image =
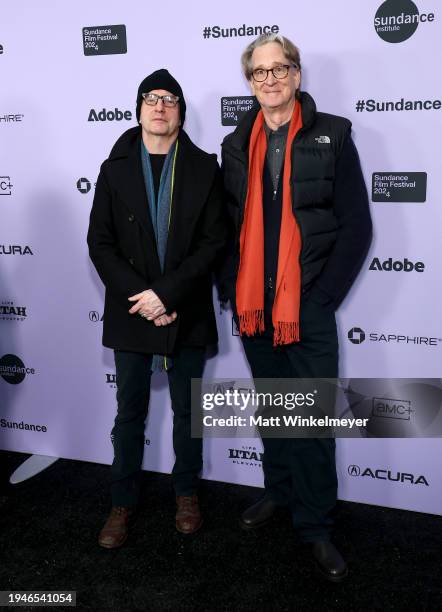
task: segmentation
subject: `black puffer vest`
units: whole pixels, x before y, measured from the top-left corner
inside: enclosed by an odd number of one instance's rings
[[[333,211],[333,192],[335,172],[335,164],[346,138],[350,134],[351,122],[344,118],[316,111],[316,106],[312,97],[306,92],[301,92],[302,128],[297,134],[293,142],[291,155],[292,163],[291,183],[293,211],[301,233],[302,246],[300,258],[302,291],[307,292],[321,272],[336,240],[337,224]],[[235,237],[231,267],[231,281],[236,275],[239,263],[239,238],[242,222],[247,191],[248,171],[248,148],[251,131],[260,105],[256,105],[245,115],[233,133],[226,136],[222,144],[222,169],[230,216],[235,228]]]

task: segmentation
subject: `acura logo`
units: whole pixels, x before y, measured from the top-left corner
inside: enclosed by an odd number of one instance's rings
[[[98,322],[100,319],[99,313],[96,311],[90,311],[89,314],[89,320],[92,322]]]

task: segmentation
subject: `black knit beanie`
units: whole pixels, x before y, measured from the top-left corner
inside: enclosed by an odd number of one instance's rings
[[[168,91],[174,95],[179,96],[180,118],[182,126],[184,124],[186,109],[186,105],[181,87],[174,77],[165,69],[160,69],[147,76],[141,83],[138,89],[136,108],[136,115],[137,121],[139,121],[142,101],[142,93],[148,93],[153,90],[160,89]]]

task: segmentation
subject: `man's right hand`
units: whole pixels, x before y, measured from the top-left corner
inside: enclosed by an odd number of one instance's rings
[[[148,319],[146,320],[153,320],[165,313],[166,309],[158,296],[150,289],[149,289],[128,298],[129,302],[137,302],[129,309],[129,314],[138,314]]]

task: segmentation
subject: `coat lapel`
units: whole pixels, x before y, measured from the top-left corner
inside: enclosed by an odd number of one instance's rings
[[[164,270],[166,272],[176,268],[179,261],[186,256],[202,208],[207,198],[207,192],[212,183],[213,177],[206,174],[204,159],[182,129],[179,136],[179,145],[176,162],[174,186]],[[149,208],[141,161],[141,134],[134,131],[118,147],[114,147],[110,157],[114,162],[112,169],[114,182],[119,197],[128,209],[128,215],[133,214],[146,234],[146,248],[149,260],[153,263],[159,277],[161,270]]]
[[[142,168],[141,155],[141,137],[138,137],[135,141],[134,145],[130,147],[127,156],[123,157],[114,165],[115,181],[120,198],[128,208],[129,214],[132,213],[146,234],[146,246],[148,246],[149,259],[153,260],[156,266],[160,271],[160,264],[156,244],[155,236],[150,214],[148,200]]]

